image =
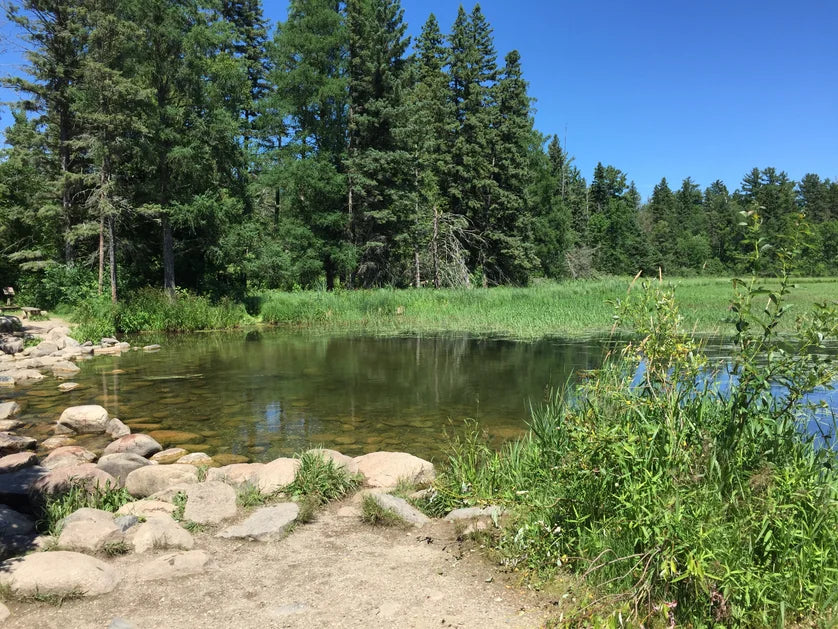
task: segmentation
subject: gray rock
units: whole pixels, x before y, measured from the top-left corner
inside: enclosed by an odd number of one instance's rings
[[[108,445],[104,451],[105,454],[124,453],[129,453],[138,455],[142,457],[148,457],[162,450],[162,446],[154,439],[148,435],[139,433],[137,434],[128,434],[117,439]]]
[[[114,522],[114,518],[112,513],[96,509],[83,508],[76,511],[64,519],[57,545],[62,549],[94,553],[103,549],[108,544],[122,540],[122,531]]]
[[[143,581],[177,578],[202,574],[210,560],[209,554],[202,550],[191,550],[193,551],[178,552],[167,554],[154,559],[140,566],[137,570],[138,578]]]
[[[57,469],[62,467],[71,466],[94,462],[97,459],[96,454],[80,446],[71,445],[54,448],[42,461],[42,465],[49,470]]]
[[[289,502],[269,507],[265,507],[258,510],[240,524],[229,527],[216,535],[216,537],[230,539],[247,539],[255,541],[268,541],[282,537],[288,528],[296,519],[299,513],[298,504]]]
[[[0,351],[6,354],[13,355],[23,351],[24,347],[24,340],[16,337],[7,337],[0,342]]]
[[[8,432],[4,432],[0,434],[0,456],[22,452],[26,450],[34,450],[38,442],[34,438],[16,435]]]
[[[352,463],[352,458],[332,449],[320,448],[316,448],[308,451],[307,454],[311,454],[323,458],[323,459],[332,461],[335,468],[344,468],[348,466]]]
[[[4,505],[0,504],[0,538],[16,536],[27,535],[34,531],[34,522],[24,515]]]
[[[159,344],[150,344],[152,345],[147,345],[142,348],[144,352],[153,352],[158,351],[162,348]]]
[[[131,429],[120,420],[117,418],[111,418],[108,423],[106,429],[106,433],[113,439],[118,439],[127,436],[131,434]]]
[[[123,533],[127,531],[134,526],[140,523],[139,517],[134,515],[121,515],[114,518],[114,523]]]
[[[375,452],[354,458],[348,469],[351,473],[359,473],[364,476],[368,485],[372,487],[395,487],[401,479],[413,483],[420,483],[432,481],[435,476],[433,464],[429,462],[409,454],[400,452]]]
[[[430,522],[430,519],[403,499],[398,497],[387,494],[373,493],[369,494],[376,503],[382,508],[393,512],[406,522],[416,527],[420,527]]]
[[[235,517],[237,512],[236,493],[232,487],[224,483],[216,481],[210,481],[192,485],[186,490],[187,500],[184,512],[184,519],[200,524],[216,525],[225,520]]]
[[[74,445],[76,443],[75,439],[66,435],[57,435],[48,438],[41,443],[41,447],[46,450],[53,450],[57,448],[70,445]]]
[[[493,506],[481,507],[460,508],[453,510],[446,515],[444,519],[448,521],[467,520],[471,519],[488,517],[494,520],[503,515],[504,511],[501,507]]]
[[[3,474],[0,480],[0,503],[5,503],[11,505],[28,504],[30,494],[36,483],[48,473],[46,469],[40,466],[31,466],[7,473]]]
[[[104,433],[110,418],[106,409],[98,405],[85,405],[67,408],[63,411],[58,421],[57,428],[68,429],[73,432],[82,434],[87,433]]]
[[[0,432],[7,432],[16,430],[24,426],[24,424],[22,421],[13,419],[6,419],[4,420],[0,420]]]
[[[13,471],[38,464],[38,457],[32,452],[21,452],[0,457],[0,474],[4,474]]]
[[[79,387],[79,384],[75,382],[66,382],[59,385],[58,388],[61,392],[68,392],[73,390]]]
[[[0,374],[0,387],[14,387],[16,383],[14,376],[7,374]]]
[[[132,528],[126,535],[128,541],[137,553],[142,553],[152,550],[175,548],[190,550],[194,547],[194,541],[191,535],[174,521],[170,516],[158,515],[148,515],[146,521],[138,526]]]
[[[63,360],[52,364],[50,368],[55,376],[62,377],[66,377],[74,375],[80,371],[80,367],[71,361]]]
[[[103,347],[108,347],[110,346],[115,345],[120,342],[116,339],[111,337],[103,337],[100,341],[100,345]]]
[[[54,493],[64,491],[74,486],[80,486],[90,490],[94,488],[117,487],[119,483],[114,477],[100,469],[93,462],[76,465],[66,466],[48,471],[35,482],[32,487],[36,491],[44,493]]]
[[[116,587],[120,580],[116,571],[104,562],[81,553],[62,551],[36,553],[8,560],[0,564],[0,586],[6,587],[16,596],[55,595],[60,596],[69,595],[96,596],[110,592]]]
[[[117,617],[112,620],[108,626],[108,629],[137,629],[135,625],[129,621],[122,618]]]
[[[44,379],[44,375],[34,369],[22,369],[11,372],[10,376],[13,378],[15,385],[22,383],[33,382],[39,381]]]
[[[98,461],[97,466],[101,469],[117,479],[121,487],[124,486],[128,474],[134,470],[153,464],[140,455],[132,453],[117,453],[115,454],[105,454]]]
[[[211,457],[205,453],[201,452],[196,452],[185,455],[177,460],[177,463],[194,465],[196,466],[209,465],[213,462]]]
[[[0,403],[0,420],[7,420],[14,416],[18,415],[20,411],[20,407],[18,403],[14,401],[10,401],[8,402]]]
[[[150,515],[157,515],[170,516],[175,511],[175,507],[171,503],[157,500],[150,500],[146,499],[127,503],[117,510],[117,516],[121,516],[125,515],[146,518]]]
[[[54,342],[48,341],[43,341],[31,349],[29,356],[34,358],[51,355],[61,349]]]
[[[6,316],[0,315],[0,333],[10,333],[22,331],[23,327],[19,318],[15,316]]]
[[[125,482],[126,489],[132,496],[145,497],[161,491],[177,484],[190,484],[198,482],[196,468],[191,465],[174,464],[170,465],[151,465],[137,469],[129,473]]]

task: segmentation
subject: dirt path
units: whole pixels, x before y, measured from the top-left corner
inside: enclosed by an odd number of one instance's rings
[[[71,324],[62,318],[51,316],[47,319],[39,321],[34,321],[31,319],[22,319],[23,329],[24,332],[35,336],[45,336],[52,328],[61,326],[64,327],[71,328]]]
[[[142,564],[157,555],[125,556],[112,560],[124,579],[115,591],[104,597],[66,601],[61,607],[40,603],[11,603],[12,616],[3,628],[105,628],[117,617],[138,629],[179,628],[219,628],[400,627],[525,628],[542,626],[545,611],[535,594],[511,585],[500,571],[474,552],[462,550],[449,526],[438,522],[421,529],[400,530],[372,528],[360,521],[357,500],[330,505],[310,524],[299,526],[284,540],[268,543],[220,541],[208,533],[196,534],[196,548],[208,551],[213,561],[204,574],[174,580],[143,582],[137,578]]]

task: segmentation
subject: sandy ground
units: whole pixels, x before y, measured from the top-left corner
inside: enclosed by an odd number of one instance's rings
[[[71,324],[67,321],[61,318],[53,316],[48,317],[50,318],[40,321],[34,321],[30,319],[21,319],[21,323],[23,324],[23,332],[36,336],[45,336],[52,328],[60,326],[71,328]]]
[[[525,628],[542,626],[549,604],[541,597],[514,584],[475,550],[468,550],[455,540],[453,526],[438,522],[416,530],[372,528],[360,521],[357,500],[329,505],[312,523],[298,526],[286,539],[265,543],[218,540],[209,532],[195,534],[196,548],[206,550],[213,560],[203,574],[171,580],[145,582],[138,579],[143,563],[157,555],[129,555],[110,560],[122,576],[122,582],[112,593],[98,598],[69,600],[59,607],[44,603],[7,603],[13,614],[3,628],[107,628],[114,619],[123,619],[138,629],[174,628],[433,627],[491,628],[498,627]]]

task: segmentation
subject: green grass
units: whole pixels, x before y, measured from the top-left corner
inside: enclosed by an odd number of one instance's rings
[[[238,487],[236,493],[238,506],[246,508],[265,505],[272,500],[272,496],[262,494],[257,484],[249,482],[245,482]]]
[[[108,483],[104,488],[96,487],[91,489],[81,486],[73,486],[64,492],[53,494],[45,494],[43,498],[38,505],[39,516],[38,525],[39,530],[53,536],[60,534],[60,521],[79,509],[87,507],[111,512],[115,512],[126,503],[136,500],[124,489],[111,487]]]
[[[610,332],[613,315],[612,301],[625,297],[631,278],[602,280],[553,282],[540,282],[525,288],[504,287],[464,290],[395,290],[389,289],[327,292],[268,292],[262,295],[261,317],[264,322],[313,329],[331,333],[365,333],[381,335],[430,333],[462,333],[523,339],[534,339],[551,336],[572,338],[598,336]],[[731,280],[722,278],[671,279],[677,287],[676,299],[685,318],[684,327],[699,334],[728,334],[731,328],[728,324]],[[799,279],[792,306],[795,310],[806,311],[816,302],[838,296],[838,279]],[[785,332],[794,332],[793,322],[787,320],[780,329]],[[767,285],[776,285],[772,280],[766,280]]]
[[[400,528],[408,526],[404,519],[392,510],[383,508],[370,494],[364,496],[362,503],[362,513],[361,517],[362,521],[372,526]]]
[[[346,472],[344,468],[336,466],[332,460],[322,456],[315,452],[305,452],[300,457],[300,466],[297,471],[293,483],[286,488],[286,492],[294,498],[299,499],[305,498],[309,501],[316,504],[322,504],[342,498],[356,490],[360,484],[359,478]]]

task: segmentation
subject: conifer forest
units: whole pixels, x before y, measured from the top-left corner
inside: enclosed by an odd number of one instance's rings
[[[582,278],[615,274],[722,275],[737,271],[748,251],[744,212],[759,215],[766,240],[775,242],[805,234],[798,272],[806,276],[838,273],[838,183],[811,172],[795,182],[778,165],[752,168],[733,191],[719,180],[702,189],[690,177],[678,183],[661,180],[645,203],[630,178],[631,164],[598,164],[592,173],[581,172],[553,129],[535,129],[525,63],[517,51],[497,51],[490,23],[478,5],[460,8],[454,24],[440,24],[432,14],[411,42],[399,0],[291,0],[286,21],[273,25],[264,17],[260,0],[22,0],[5,7],[28,49],[26,72],[3,79],[18,95],[0,166],[0,268],[5,284],[26,287],[39,283],[96,285],[114,298],[146,286],[236,297],[261,289],[527,285],[534,278]]]

